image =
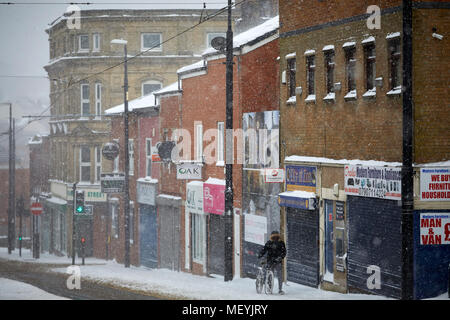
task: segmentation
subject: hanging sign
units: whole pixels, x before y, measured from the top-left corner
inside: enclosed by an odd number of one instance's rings
[[[346,165],[344,169],[345,185],[345,193],[349,195],[396,200],[401,200],[401,168],[393,167],[376,167],[360,166]]]
[[[180,163],[182,164],[177,164],[177,180],[194,179],[202,179],[202,166],[198,164],[190,163]]]
[[[450,168],[421,168],[420,173],[420,200],[425,201],[450,201]]]
[[[420,213],[420,245],[435,245],[450,244],[450,213]]]

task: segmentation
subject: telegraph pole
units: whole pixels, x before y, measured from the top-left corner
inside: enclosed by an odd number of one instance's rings
[[[73,196],[73,201],[72,220],[72,265],[75,265],[75,248],[76,244],[75,231],[75,222],[76,202],[76,187],[77,183],[74,183],[72,188]],[[74,171],[74,175],[75,177],[75,173]]]
[[[125,214],[125,255],[124,264],[126,268],[130,267],[130,228],[129,221],[130,223],[129,210],[129,149],[128,142],[129,138],[128,125],[128,88],[127,65],[127,46],[125,43],[124,48],[124,137],[125,167],[125,180],[124,184],[125,192],[125,202],[124,206]]]
[[[412,84],[412,0],[403,0],[403,43],[402,47],[403,63],[403,146],[402,173],[402,220],[401,229],[402,235],[402,300],[413,300],[413,222],[414,204],[413,181],[413,107]]]
[[[9,113],[9,182],[8,187],[9,185],[8,209],[8,254],[11,254],[14,249],[13,245],[14,237],[14,201],[15,203],[14,194],[14,187],[15,189],[14,180],[14,175],[13,173],[15,169],[14,165],[13,156],[13,128],[12,109],[12,105],[13,104],[9,103],[9,108],[10,106]]]
[[[225,165],[226,173],[225,204],[225,215],[224,264],[224,281],[231,281],[233,278],[232,262],[233,256],[233,228],[232,224],[233,212],[233,184],[232,180],[233,160],[233,108],[233,34],[231,22],[231,14],[232,4],[231,0],[228,0],[228,27],[226,35],[226,167]]]

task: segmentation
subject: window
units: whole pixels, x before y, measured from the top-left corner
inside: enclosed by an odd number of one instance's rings
[[[218,122],[217,124],[218,130],[217,135],[217,165],[224,165],[224,122]]]
[[[112,203],[111,206],[111,224],[112,232],[111,232],[113,237],[118,238],[119,234],[119,218],[118,216],[119,212],[119,208],[118,203]]]
[[[134,141],[133,139],[129,139],[128,147],[129,153],[129,175],[134,175]]]
[[[393,90],[397,89],[401,89],[401,85],[402,81],[401,77],[402,73],[402,67],[400,59],[401,58],[400,43],[400,39],[398,37],[388,41],[389,58],[390,80],[389,78],[390,85],[390,89]]]
[[[90,112],[90,89],[89,84],[81,84],[81,115],[84,116],[89,116]]]
[[[345,50],[346,71],[347,89],[347,93],[348,93],[346,97],[349,97],[356,98],[356,80],[355,76],[356,68],[356,48],[354,47],[347,47]]]
[[[152,93],[162,88],[162,83],[158,81],[152,80],[148,80],[150,81],[143,82],[142,85],[142,96],[144,96]]]
[[[91,167],[90,154],[90,150],[89,146],[81,146],[80,149],[80,181],[85,182],[90,182],[90,171]]]
[[[306,57],[306,61],[307,81],[307,91],[308,95],[307,99],[315,97],[315,55],[310,55]]]
[[[99,147],[95,147],[95,180],[96,182],[100,182],[101,174],[101,148]]]
[[[142,33],[141,36],[141,51],[147,51],[145,50],[154,51],[162,51],[162,47],[161,45],[162,39],[162,35],[159,33]]]
[[[97,116],[101,115],[102,112],[101,109],[102,85],[101,83],[96,83],[95,86],[95,111]]]
[[[192,214],[192,250],[193,260],[197,262],[203,263],[205,256],[205,244],[204,246],[205,240],[205,216],[197,214]]]
[[[375,87],[375,73],[376,71],[375,66],[376,58],[375,45],[373,42],[364,46],[365,71],[366,83],[366,91],[373,90]]]
[[[296,59],[294,58],[287,60],[288,74],[288,82],[289,80],[288,86],[289,84],[288,91],[289,89],[288,96],[291,97],[292,97],[296,95],[295,93],[296,83]]]
[[[85,52],[89,51],[89,35],[79,35],[79,44],[78,46],[79,50],[77,51],[81,52]]]
[[[152,170],[152,139],[148,138],[146,140],[146,176],[151,176]]]
[[[325,51],[324,56],[325,63],[326,77],[326,90],[327,96],[329,95],[334,97],[334,80],[335,58],[335,54],[334,50],[327,50],[329,51]]]
[[[217,33],[208,33],[207,36],[207,48],[208,48],[212,47],[211,42],[214,38],[218,37],[222,37],[226,38],[226,33],[221,33],[215,32]]]
[[[196,160],[198,161],[202,161],[203,155],[203,129],[202,124],[197,124],[195,128],[195,148]]]
[[[100,34],[98,33],[94,33],[93,36],[93,52],[99,52],[100,50]]]
[[[117,155],[117,156],[113,161],[113,172],[118,172],[119,170],[119,155]],[[118,139],[114,139],[112,140],[118,144],[119,142],[119,140]]]

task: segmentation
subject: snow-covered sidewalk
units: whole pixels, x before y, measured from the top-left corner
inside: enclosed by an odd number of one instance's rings
[[[0,278],[0,300],[68,300],[68,299],[54,295],[26,283],[21,282],[4,278]]]
[[[254,279],[245,278],[237,278],[229,282],[224,282],[223,277],[219,276],[210,277],[193,275],[189,273],[172,271],[165,269],[150,269],[143,267],[134,267],[126,268],[121,264],[115,262],[92,258],[87,258],[84,267],[80,265],[81,277],[81,291],[83,287],[83,279],[94,280],[103,283],[158,295],[175,299],[208,299],[231,300],[265,300],[269,299],[282,300],[321,299],[344,300],[372,300],[387,299],[386,297],[360,294],[344,294],[317,289],[289,282],[282,287],[286,294],[281,296],[277,294],[272,295],[256,294]],[[27,262],[47,264],[64,264],[69,265],[72,261],[67,257],[58,257],[46,254],[41,255],[41,259],[33,259],[29,250],[23,250],[22,258],[18,256],[18,249],[8,256],[6,248],[0,248],[0,259],[6,259]],[[60,273],[67,273],[67,267],[54,267],[50,271]],[[77,258],[77,265],[81,264],[81,260]],[[275,280],[275,289],[278,284]]]

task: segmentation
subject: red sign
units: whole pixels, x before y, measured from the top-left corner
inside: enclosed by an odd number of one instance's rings
[[[42,204],[37,202],[35,202],[31,204],[31,208],[30,209],[31,213],[35,215],[39,215],[42,214],[43,210]]]
[[[221,215],[223,215],[225,208],[225,194],[224,196],[225,188],[225,184],[210,184],[205,182],[203,185],[203,196],[204,212]]]

